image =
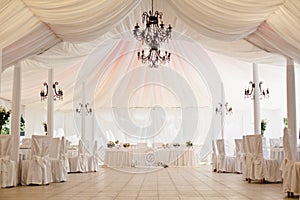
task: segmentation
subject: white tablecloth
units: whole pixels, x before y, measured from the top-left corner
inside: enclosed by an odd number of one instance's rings
[[[142,150],[140,149],[113,149],[115,148],[110,149],[106,149],[105,153],[105,157],[104,164],[108,166],[121,167],[127,167],[131,166],[142,167],[150,167],[148,166],[154,167],[166,165],[171,166],[195,166],[196,163],[195,160],[196,157],[193,148],[184,148],[178,147],[180,148],[155,149],[157,150],[147,149]]]
[[[270,152],[270,158],[272,159],[276,159],[279,163],[280,165],[283,162],[284,158],[284,148],[280,147],[275,147],[271,149]],[[297,152],[296,157],[297,161],[300,161],[300,148],[297,148]]]
[[[119,149],[109,148],[105,150],[105,155],[104,164],[108,166],[115,167],[130,167],[132,163],[133,150],[131,149]]]

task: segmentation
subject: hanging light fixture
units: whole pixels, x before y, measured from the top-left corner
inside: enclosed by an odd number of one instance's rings
[[[165,64],[170,61],[171,54],[166,51],[161,54],[159,48],[161,44],[167,41],[171,38],[172,26],[170,25],[165,30],[165,25],[162,20],[163,13],[158,11],[153,12],[153,0],[152,1],[152,8],[149,12],[144,12],[142,15],[142,23],[146,25],[144,29],[140,30],[138,23],[134,26],[133,33],[134,36],[137,40],[142,42],[142,44],[146,44],[150,49],[148,54],[146,55],[144,51],[138,52],[138,60],[140,60],[144,63],[149,63],[149,66],[157,68],[161,64]]]
[[[165,64],[170,61],[170,59],[171,53],[168,53],[166,50],[164,54],[162,54],[159,52],[161,51],[156,48],[158,47],[154,47],[154,46],[150,48],[148,55],[145,55],[145,53],[143,49],[140,54],[140,52],[138,52],[138,60],[141,60],[143,64],[148,63],[149,63],[149,65],[152,69],[152,67],[156,68],[161,64]]]
[[[84,105],[81,103],[79,103],[79,108],[76,108],[76,113],[80,114],[81,116],[83,113],[83,109],[85,109],[85,114],[88,115],[92,113],[92,108],[89,107],[89,103],[87,103]]]
[[[60,89],[57,90],[57,85],[60,83],[56,82],[51,86],[53,86],[54,94],[53,99],[56,100],[57,100],[57,99],[62,101],[63,99],[63,91]],[[47,99],[48,95],[48,85],[45,81],[44,84],[43,84],[45,88],[45,90],[42,90],[40,93],[40,95],[41,101],[45,101],[43,100]]]
[[[161,43],[163,43],[168,40],[171,36],[172,28],[170,24],[169,24],[168,28],[165,29],[165,25],[162,20],[163,13],[158,11],[153,12],[153,0],[152,1],[152,8],[149,12],[143,12],[142,17],[142,23],[146,25],[145,29],[140,31],[138,23],[134,26],[133,34],[135,38],[139,41],[142,41],[142,43],[147,45],[150,46],[154,45],[158,47]]]
[[[233,111],[232,107],[228,107],[228,102],[226,102],[224,106],[225,106],[225,111],[226,113],[224,114],[232,114]],[[215,110],[216,112],[217,115],[218,113],[222,115],[223,113],[222,106],[223,108],[222,102],[221,104],[220,102],[218,108],[217,106]]]
[[[255,97],[254,91],[255,89],[255,83],[251,81],[250,80],[249,85],[251,86],[251,90],[249,87],[246,89],[245,88],[244,96],[245,100],[247,98],[251,98],[253,100]],[[263,83],[261,80],[259,83],[259,93],[260,99],[265,98],[269,98],[269,89],[267,88],[266,90],[262,89],[262,85]]]

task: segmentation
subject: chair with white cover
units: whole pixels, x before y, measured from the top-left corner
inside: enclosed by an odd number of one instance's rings
[[[16,162],[12,160],[11,161],[10,155],[12,147],[12,139],[11,135],[0,135],[0,184],[2,188],[16,186],[17,182],[17,175]]]
[[[70,168],[68,159],[67,154],[68,156],[68,141],[64,138],[66,137],[62,136],[61,141],[60,152],[60,156],[59,154],[61,161],[62,159],[64,167],[66,171],[66,172],[70,172]]]
[[[98,159],[99,161],[98,156],[99,158],[98,153],[98,145],[96,140],[94,143],[92,155],[88,156],[88,171],[90,172],[94,172],[98,171]]]
[[[68,158],[70,167],[70,172],[88,172],[88,156],[83,144],[82,140],[79,140],[78,149],[78,154],[76,156]]]
[[[212,171],[215,172],[217,171],[217,153],[214,140],[212,140]]]
[[[50,165],[49,156],[49,151],[52,139],[50,136],[38,135],[33,135],[32,138],[32,159],[30,160],[22,160],[21,163],[21,184],[24,185],[36,184],[40,185],[44,184],[48,184],[52,182],[51,163]]]
[[[300,194],[300,162],[294,162],[292,169],[291,176],[291,193],[293,194],[295,193]]]
[[[51,167],[52,177],[53,182],[62,182],[67,180],[67,172],[65,167],[64,162],[60,157],[61,142],[60,138],[56,137],[57,138],[52,138],[52,140],[50,150],[50,155],[49,153]]]
[[[227,156],[226,153],[225,148],[225,144],[224,139],[217,139],[217,144],[218,156],[217,163],[218,161],[217,170],[219,172],[235,172],[235,157],[233,156]]]
[[[247,170],[249,170],[247,173],[248,177],[247,178],[250,184],[251,180],[254,180],[262,181],[275,182],[279,182],[282,180],[280,171],[280,167],[278,161],[273,159],[265,159],[263,156],[263,151],[262,136],[260,135],[247,135],[245,136],[247,145],[249,151],[247,155],[251,161],[246,164],[251,166],[247,166]]]
[[[243,139],[236,139],[234,140],[235,142],[235,154],[236,158],[235,163],[235,172],[240,173],[242,173],[242,163],[243,147]]]
[[[241,157],[242,157],[242,167],[243,165],[242,172],[242,178],[246,180],[248,180],[249,175],[248,174],[249,170],[250,172],[251,161],[249,153],[249,147],[247,146],[246,137],[244,134],[242,141],[243,139],[243,153]]]
[[[292,154],[290,144],[290,136],[289,138],[290,133],[290,129],[286,128],[284,128],[283,142],[284,150],[284,157],[285,157],[281,165],[282,176],[283,180],[283,192],[288,194],[288,197],[293,196],[293,192],[291,192],[292,172],[294,165],[295,162],[294,162],[292,158]]]

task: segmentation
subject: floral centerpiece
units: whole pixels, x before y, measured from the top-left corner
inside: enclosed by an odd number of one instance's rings
[[[178,143],[174,143],[173,146],[175,147],[179,147],[181,145]]]
[[[3,131],[2,130],[3,126],[7,123],[8,123],[8,120],[10,116],[10,110],[7,111],[4,107],[0,106],[0,133],[1,135]],[[7,134],[6,132],[5,134]]]
[[[115,147],[115,143],[113,141],[109,141],[107,144],[107,148],[111,148]]]
[[[189,147],[193,147],[193,142],[192,144],[191,140],[190,140],[186,142],[186,146]]]
[[[123,146],[125,148],[130,147],[130,143],[124,143]]]

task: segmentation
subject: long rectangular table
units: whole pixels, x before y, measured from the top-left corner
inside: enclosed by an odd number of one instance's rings
[[[145,149],[123,148],[118,149],[116,148],[107,148],[105,151],[105,155],[104,164],[108,166],[115,167],[150,167],[167,166],[165,165],[172,166],[196,166],[195,158],[196,158],[194,150],[192,148],[180,147],[177,148],[162,148],[153,150],[151,149]]]

